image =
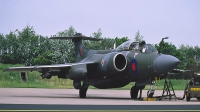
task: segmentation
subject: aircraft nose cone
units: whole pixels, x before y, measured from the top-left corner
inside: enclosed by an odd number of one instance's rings
[[[176,67],[177,67],[180,62],[180,60],[173,56],[169,55],[160,55],[162,56],[158,56],[154,61],[153,64],[153,68],[156,73],[163,74],[168,72],[172,70]]]

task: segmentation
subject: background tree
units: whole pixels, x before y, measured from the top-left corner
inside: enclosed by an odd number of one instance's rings
[[[116,46],[117,47],[123,43],[127,41],[129,41],[128,37],[124,37],[120,38],[117,37],[115,38]]]
[[[31,60],[31,65],[42,65],[53,64],[51,63],[52,57],[49,55],[52,53],[50,41],[48,38],[49,37],[44,37],[40,35],[36,36],[38,37],[38,45],[35,46],[38,46],[34,49],[36,50],[35,55]]]
[[[100,43],[100,49],[103,50],[114,49],[115,39],[112,39],[108,37],[106,37],[102,39]]]
[[[197,56],[196,54],[197,54],[195,50],[192,46],[187,45],[185,46],[186,45],[181,45],[179,49],[181,49],[179,50],[183,53],[184,57],[184,60],[182,60],[182,63],[184,63],[185,69],[191,69],[195,67],[196,67],[197,63],[197,61],[195,60]]]
[[[48,52],[44,52],[41,56],[40,54],[38,57],[32,59],[31,62],[33,65],[48,65],[52,64],[52,60],[51,62],[52,58],[50,54],[54,52],[50,51],[46,51]]]
[[[83,40],[83,43],[86,48],[97,50],[101,49],[100,41],[93,41],[87,40]],[[92,36],[89,37],[91,37],[99,39],[103,38],[102,37],[102,32],[100,28],[97,32],[92,33]]]
[[[49,54],[52,58],[52,63],[55,64],[59,64],[66,63],[75,62],[75,56],[74,45],[72,41],[70,40],[64,40],[56,39],[52,39],[50,40],[51,46],[51,51],[52,49],[53,53]],[[69,36],[73,36],[76,32],[76,30],[71,26],[70,25],[69,29],[67,29],[63,31],[58,32],[58,33],[55,35],[60,37]]]
[[[140,34],[139,29],[138,32],[136,32],[134,40],[135,41],[141,42],[142,41],[144,37]]]
[[[17,30],[13,31],[6,35],[0,34],[0,63],[11,64],[37,65],[44,64],[59,64],[64,63],[75,62],[75,57],[74,45],[71,40],[51,40],[46,37],[37,34],[32,26],[26,26],[25,28],[20,31]],[[161,53],[166,54],[172,55],[178,58],[181,62],[181,64],[179,64],[178,68],[187,70],[191,70],[200,71],[200,69],[198,65],[200,61],[200,48],[197,46],[182,45],[178,48],[177,48],[171,43],[164,42],[162,46]],[[92,33],[92,37],[97,38],[101,38],[104,40],[98,41],[83,41],[84,45],[89,48],[91,49],[95,49],[99,50],[102,49],[104,50],[112,48],[115,42],[117,47],[126,41],[129,41],[128,37],[125,37],[112,39],[108,37],[102,38],[102,32],[100,28],[97,32]],[[56,35],[57,36],[73,36],[76,32],[76,31],[71,25],[69,28],[63,31],[59,31]],[[139,30],[135,35],[135,41],[142,41],[144,36],[140,35]],[[154,44],[157,49],[159,48],[159,44]],[[190,77],[188,76],[190,75],[186,76],[184,77]]]
[[[113,48],[115,41],[115,40],[108,37],[104,37],[104,39],[102,36],[102,32],[100,28],[97,32],[92,33],[92,36],[91,37],[99,39],[102,39],[101,41],[96,41],[84,40],[83,42],[85,46],[85,47],[96,50],[105,50]]]
[[[19,42],[17,38],[17,36],[14,32],[10,32],[7,36],[6,34],[6,40],[4,42],[6,43],[4,43],[6,48],[4,56],[4,63],[8,63],[15,64],[19,62],[18,58],[19,59],[20,58],[19,49],[18,51],[19,46],[18,42],[19,44]]]
[[[6,41],[5,43],[6,39],[5,41],[5,36],[2,34],[0,34],[0,63],[4,63],[4,55],[6,48]]]
[[[0,56],[0,61],[1,63],[10,64],[17,64],[32,65],[33,63],[32,59],[33,59],[41,55],[50,49],[50,46],[48,38],[36,34],[34,29],[32,28],[34,27],[27,26],[21,31],[17,31],[19,30],[13,31],[15,32],[12,31],[8,34],[4,36],[2,35],[0,35],[0,40],[1,44],[0,51],[1,55]]]
[[[176,57],[177,58],[181,61],[185,60],[184,54],[180,51],[182,50],[178,50],[175,45],[171,44],[173,43],[163,42],[162,44],[162,48],[160,50],[160,53],[165,54],[171,55]],[[184,64],[180,63],[182,64],[179,64],[178,68],[182,69],[186,69],[185,68]],[[155,44],[156,49],[159,49],[159,48],[161,44],[159,43],[160,44]]]
[[[39,47],[38,44],[39,44],[38,41],[38,37],[35,32],[34,28],[30,26],[26,26],[22,31],[18,31],[19,48],[20,57],[20,61],[21,63],[19,64],[31,65],[31,62],[32,58],[36,57],[37,55],[37,47]]]

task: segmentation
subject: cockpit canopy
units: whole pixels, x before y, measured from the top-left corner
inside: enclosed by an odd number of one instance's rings
[[[117,51],[128,51],[132,50],[136,51],[140,51],[144,53],[145,52],[158,52],[156,48],[151,44],[148,44],[140,45],[139,42],[135,42],[127,41],[123,43],[115,49],[117,49]]]
[[[139,47],[139,42],[135,42],[127,41],[123,43],[115,49],[118,49],[116,50],[123,51],[128,51],[134,49],[132,47],[136,48]]]

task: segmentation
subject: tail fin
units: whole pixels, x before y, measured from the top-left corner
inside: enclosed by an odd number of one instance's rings
[[[93,37],[87,37],[81,34],[82,33],[77,33],[73,36],[67,37],[51,37],[48,39],[72,39],[72,42],[74,42],[75,48],[76,58],[76,62],[78,62],[82,60],[84,58],[83,53],[84,52],[88,52],[85,50],[89,50],[85,48],[82,43],[82,40],[87,40],[98,41],[103,39],[91,38]]]

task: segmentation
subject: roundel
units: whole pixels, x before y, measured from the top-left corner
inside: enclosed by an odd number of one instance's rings
[[[137,61],[134,59],[131,61],[130,68],[133,74],[137,74]]]

